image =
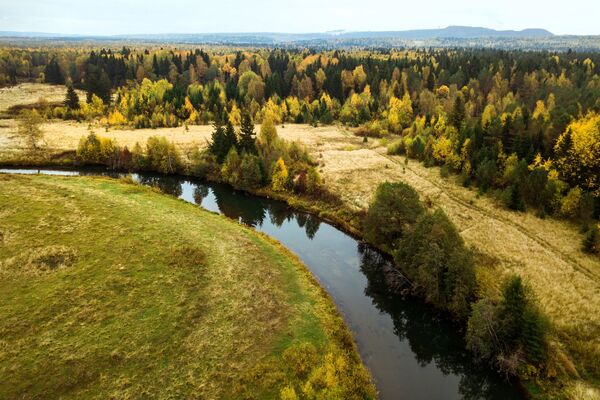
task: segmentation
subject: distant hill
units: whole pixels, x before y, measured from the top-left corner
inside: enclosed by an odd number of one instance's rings
[[[486,38],[532,38],[551,37],[555,35],[544,29],[525,29],[520,31],[508,30],[504,30],[500,31],[487,28],[462,26],[450,26],[442,29],[427,29],[417,30],[395,31],[361,32],[347,32],[335,34],[338,38],[392,38],[410,40],[422,40],[452,38],[463,39]]]
[[[534,38],[553,37],[552,33],[544,29],[527,29],[519,31],[509,30],[500,31],[481,27],[455,26],[450,26],[446,28],[398,31],[368,31],[364,32],[336,31],[321,33],[305,33],[301,34],[289,33],[269,33],[265,32],[233,33],[163,34],[139,34],[106,36],[61,34],[30,32],[20,32],[0,31],[0,37],[33,38],[47,38],[108,40],[141,40],[189,43],[267,44],[290,43],[312,41],[326,41],[334,39],[388,39],[411,40],[452,39],[501,38]]]

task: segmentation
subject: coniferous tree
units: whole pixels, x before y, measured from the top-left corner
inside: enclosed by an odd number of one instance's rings
[[[67,88],[67,92],[66,97],[64,103],[66,107],[72,110],[76,110],[80,109],[80,100],[78,95],[74,89],[72,85],[68,85]]]
[[[111,99],[111,90],[112,84],[106,72],[104,69],[93,64],[88,64],[86,71],[85,83],[87,94],[87,101],[91,103],[92,96],[95,95],[102,99],[105,104],[109,104]]]
[[[233,125],[228,121],[224,126],[223,121],[228,119],[226,115],[224,115],[215,119],[214,129],[209,147],[209,151],[216,157],[218,162],[222,164],[232,148],[236,148],[238,143],[237,137]]]
[[[450,115],[450,121],[451,125],[452,125],[458,129],[460,129],[462,123],[465,118],[466,113],[465,106],[462,100],[461,96],[457,96],[454,103],[453,109]]]
[[[229,151],[228,141],[226,135],[226,133],[221,120],[216,118],[214,125],[214,129],[212,135],[211,142],[209,146],[209,150],[216,158],[219,163],[223,163],[223,162]]]
[[[255,140],[255,136],[254,125],[249,115],[243,115],[242,122],[240,132],[240,138],[238,146],[240,153],[256,154],[257,150]]]
[[[52,58],[52,60],[46,66],[44,70],[45,82],[55,84],[64,84],[65,78],[57,61],[56,58]]]
[[[228,120],[230,119],[226,117],[227,123],[226,122],[225,133],[225,141],[227,148],[228,146],[228,151],[233,147],[237,147],[238,145],[238,141],[236,133],[232,123]]]

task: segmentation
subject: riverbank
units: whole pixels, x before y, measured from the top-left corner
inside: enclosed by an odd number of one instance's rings
[[[0,287],[5,304],[1,311],[3,345],[0,354],[0,368],[12,383],[0,397],[34,396],[103,398],[110,396],[125,397],[144,392],[152,397],[189,397],[196,393],[217,398],[240,397],[250,393],[261,398],[278,396],[282,390],[300,392],[311,385],[316,392],[326,387],[350,398],[374,397],[374,389],[356,351],[351,337],[329,297],[295,256],[267,237],[227,219],[143,187],[102,178],[76,178],[1,175],[0,180],[2,219]]]

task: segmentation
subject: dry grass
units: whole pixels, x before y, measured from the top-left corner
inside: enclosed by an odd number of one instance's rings
[[[324,370],[335,373],[335,384],[352,393],[374,394],[366,371],[361,363],[349,334],[332,303],[299,260],[267,238],[232,221],[144,187],[107,179],[3,175],[0,181],[0,231],[6,239],[0,242],[0,372],[0,398],[274,398],[286,386],[300,388],[304,381],[320,378]],[[299,376],[285,356],[307,345],[317,349],[317,356],[307,365],[309,376]],[[342,361],[343,369],[330,365],[330,357]]]
[[[0,114],[7,111],[10,107],[20,105],[27,105],[36,103],[42,98],[51,103],[64,101],[66,94],[66,87],[63,85],[52,85],[36,83],[22,83],[15,86],[0,88]],[[85,99],[85,94],[78,90],[81,100]]]

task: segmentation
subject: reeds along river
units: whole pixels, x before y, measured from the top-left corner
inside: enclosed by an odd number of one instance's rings
[[[390,260],[376,250],[362,243],[313,215],[294,211],[284,203],[245,194],[223,185],[192,181],[186,178],[145,174],[138,174],[133,177],[142,184],[156,186],[165,192],[253,227],[277,239],[300,257],[332,297],[353,334],[362,358],[374,377],[381,399],[519,399],[524,397],[517,385],[504,379],[485,365],[474,363],[470,354],[464,349],[463,334],[459,328],[418,300],[401,298],[389,291],[384,272],[391,268]],[[13,172],[88,175],[117,175],[93,171],[9,170]]]

